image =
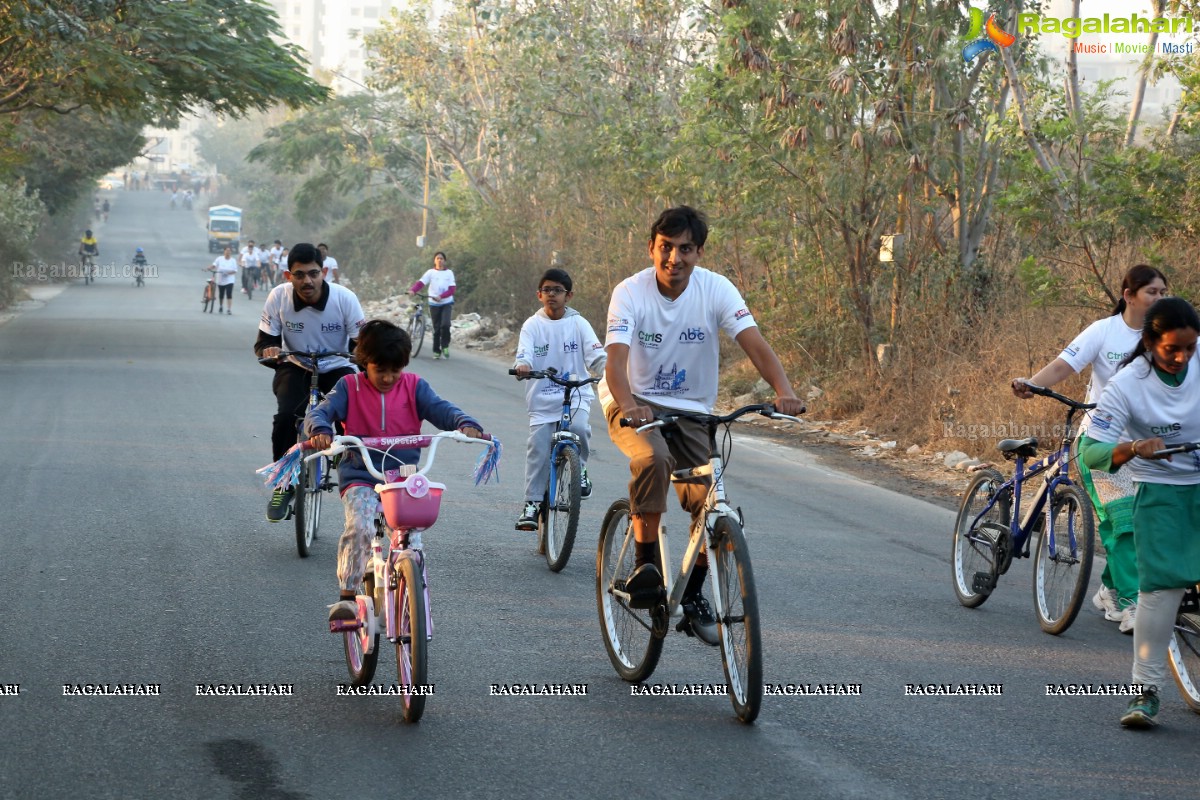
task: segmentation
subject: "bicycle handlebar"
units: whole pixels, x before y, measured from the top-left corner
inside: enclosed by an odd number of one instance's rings
[[[1030,392],[1036,395],[1048,397],[1070,407],[1075,410],[1090,410],[1095,408],[1097,404],[1093,403],[1081,403],[1051,390],[1051,389],[1027,382],[1023,382]]]
[[[321,358],[327,357],[338,356],[350,359],[354,358],[353,353],[331,351],[327,352],[311,352],[289,351],[281,351],[277,356],[268,358],[261,357],[257,359],[260,364],[268,365],[276,363],[281,359],[292,356],[305,360],[315,367]]]
[[[601,377],[591,377],[581,380],[560,378],[556,369],[551,366],[544,370],[532,370],[524,375],[519,374],[516,369],[509,369],[507,374],[516,376],[518,380],[531,380],[545,378],[558,385],[570,388],[577,388],[601,381]]]
[[[1160,457],[1200,450],[1200,442],[1189,442],[1170,446],[1160,450],[1153,452],[1153,457]]]
[[[486,434],[481,438],[471,438],[458,431],[443,431],[436,434],[405,437],[374,438],[363,439],[359,437],[345,435],[332,437],[332,445],[328,448],[305,456],[306,461],[322,456],[332,457],[352,448],[357,449],[362,456],[365,468],[380,481],[386,483],[389,479],[375,468],[367,452],[372,449],[385,454],[392,448],[397,446],[422,448],[429,447],[429,452],[424,465],[415,474],[426,474],[434,462],[438,444],[443,440],[448,439],[463,443],[476,443],[492,448],[495,444],[491,436]],[[383,445],[387,445],[387,450],[379,448]]]
[[[743,415],[751,413],[757,413],[769,418],[800,422],[799,417],[778,413],[773,404],[753,404],[738,409],[724,416],[684,411],[675,411],[669,414],[658,416],[652,421],[639,427],[630,418],[620,418],[619,427],[634,427],[638,433],[657,427],[662,427],[675,423],[680,417],[694,420],[708,426],[731,423]],[[801,414],[807,410],[802,408]]]

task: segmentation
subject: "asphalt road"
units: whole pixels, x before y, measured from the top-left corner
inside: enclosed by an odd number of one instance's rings
[[[0,471],[0,580],[8,611],[0,617],[0,693],[0,727],[0,797],[314,798],[333,797],[779,798],[1194,797],[1200,721],[1167,686],[1158,731],[1134,734],[1117,726],[1123,698],[1046,697],[1046,683],[1128,682],[1132,642],[1088,607],[1065,636],[1041,634],[1032,612],[1030,564],[1018,561],[988,603],[974,612],[958,606],[949,584],[950,512],[831,471],[803,451],[739,436],[727,481],[732,499],[745,510],[763,615],[767,682],[861,684],[859,697],[768,697],[754,726],[737,723],[725,696],[636,697],[611,669],[601,643],[594,600],[594,549],[603,508],[625,491],[626,465],[597,424],[590,473],[595,483],[574,556],[564,573],[552,574],[534,553],[532,537],[512,530],[521,496],[525,426],[522,391],[501,363],[457,349],[448,363],[419,358],[412,367],[506,442],[500,485],[470,486],[473,448],[444,447],[434,474],[450,485],[438,525],[425,534],[437,627],[429,666],[436,690],[419,725],[402,724],[394,698],[336,696],[346,676],[340,642],[326,631],[326,606],[335,596],[335,551],[342,510],[330,497],[313,557],[298,559],[291,526],[265,522],[267,494],[253,470],[270,460],[271,376],[250,353],[262,298],[237,295],[232,317],[200,313],[205,244],[198,213],[168,210],[160,193],[116,193],[110,222],[98,230],[103,262],[123,265],[140,244],[157,270],[141,290],[120,276],[78,285],[0,327],[0,403],[11,415],[0,436],[7,457]],[[672,633],[652,683],[718,683],[723,679],[717,651]],[[586,683],[584,697],[492,697],[491,684]],[[906,683],[1003,684],[1002,696],[906,697]],[[292,697],[197,697],[196,684],[290,684]],[[159,696],[64,696],[64,684],[158,684]],[[395,654],[384,649],[376,682],[395,680]],[[684,518],[677,512],[668,519],[676,554],[682,551]]]

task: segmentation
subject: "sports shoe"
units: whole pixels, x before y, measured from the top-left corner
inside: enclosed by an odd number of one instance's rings
[[[433,360],[440,360],[442,356],[440,352],[435,350],[433,356]]]
[[[1134,630],[1134,626],[1137,607],[1136,602],[1127,601],[1123,601],[1124,604],[1122,609],[1119,627],[1120,632],[1132,635]]]
[[[1160,703],[1157,693],[1157,686],[1144,686],[1141,694],[1131,700],[1124,714],[1120,719],[1120,724],[1125,727],[1146,729],[1152,727],[1157,724],[1154,718],[1158,712]]]
[[[1099,611],[1103,612],[1105,619],[1109,621],[1118,622],[1121,620],[1121,611],[1118,605],[1118,598],[1115,590],[1102,585],[1097,592],[1092,598],[1092,603]]]
[[[681,606],[693,634],[702,641],[712,646],[716,646],[719,642],[716,619],[708,602],[700,592],[683,598]]]
[[[526,501],[523,512],[517,521],[515,526],[516,530],[527,531],[534,531],[538,528],[539,514],[539,507],[537,503],[530,501]]]
[[[293,489],[289,488],[285,490],[276,489],[273,493],[267,509],[267,520],[271,522],[279,522],[286,519],[291,501],[293,496]]]
[[[450,357],[450,352],[448,347],[447,347],[443,349],[442,353],[442,357],[448,360]]]
[[[588,476],[586,466],[581,471],[581,497],[586,498],[590,497],[592,493],[592,484]]]

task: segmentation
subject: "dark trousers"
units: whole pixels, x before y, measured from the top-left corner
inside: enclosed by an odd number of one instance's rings
[[[441,305],[431,305],[430,307],[433,330],[433,345],[434,351],[440,353],[443,349],[448,349],[450,342],[450,328],[453,303]]]
[[[273,419],[272,438],[273,460],[279,460],[297,441],[297,424],[307,411],[311,373],[289,362],[277,367],[272,389],[278,401],[278,409]],[[318,387],[322,394],[328,393],[342,376],[355,373],[353,368],[346,367],[319,374]]]

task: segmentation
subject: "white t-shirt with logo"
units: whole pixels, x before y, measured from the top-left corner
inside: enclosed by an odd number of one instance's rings
[[[1109,382],[1101,397],[1088,431],[1088,436],[1098,441],[1113,443],[1126,440],[1162,438],[1167,445],[1200,441],[1200,352],[1192,355],[1182,386],[1167,386],[1145,358],[1139,358],[1118,372]],[[1179,485],[1200,484],[1200,451],[1191,453],[1179,454],[1163,460],[1133,459],[1121,468],[1128,469],[1135,481]]]
[[[253,249],[247,246],[242,248],[239,255],[242,265],[248,267],[256,267],[260,265],[262,253],[256,245]]]
[[[709,413],[715,405],[718,387],[719,348],[718,335],[723,329],[731,338],[756,324],[737,288],[726,277],[700,267],[694,267],[687,288],[676,300],[668,300],[658,290],[652,266],[624,280],[614,289],[609,307],[606,346],[625,343],[630,349],[628,367],[630,387],[636,397],[668,408]],[[600,400],[606,411],[615,400],[603,380],[600,385]]]
[[[226,259],[223,255],[217,257],[211,265],[216,268],[216,282],[218,286],[229,285],[234,284],[238,267],[237,261],[232,256]]]
[[[441,299],[437,297],[456,285],[453,271],[447,268],[442,270],[432,269],[428,270],[419,280],[427,289],[431,306],[447,305],[454,302],[454,295]]]
[[[330,290],[324,310],[305,305],[296,311],[294,286],[290,282],[274,287],[267,296],[258,330],[282,338],[282,350],[304,352],[348,351],[349,339],[356,338],[366,320],[358,299],[354,293],[338,284],[323,283]],[[351,364],[345,357],[322,357],[317,371],[323,373]],[[297,359],[288,359],[299,366],[307,366]]]
[[[589,322],[573,309],[567,309],[565,316],[558,320],[550,319],[543,308],[526,321],[521,328],[515,364],[524,364],[537,371],[553,367],[563,379],[583,379],[589,370],[595,375],[606,358],[603,347]],[[563,388],[545,378],[527,381],[526,396],[531,426],[559,421],[562,411]],[[572,409],[578,409],[586,419],[594,396],[591,384],[572,391]]]
[[[1116,373],[1120,364],[1136,347],[1141,337],[1141,331],[1128,326],[1119,313],[1092,323],[1068,345],[1059,356],[1078,373],[1088,366],[1093,367],[1085,402],[1094,402],[1101,396],[1106,385]]]

